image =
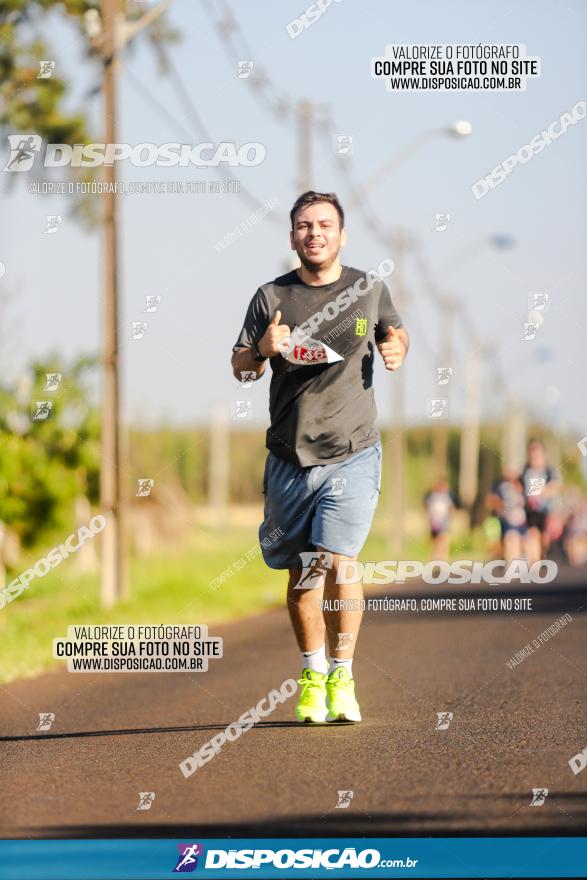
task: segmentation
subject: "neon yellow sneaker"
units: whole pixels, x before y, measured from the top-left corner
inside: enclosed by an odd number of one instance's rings
[[[298,681],[300,688],[300,694],[295,711],[297,721],[309,723],[321,723],[325,721],[327,713],[326,702],[326,685],[327,675],[304,667],[302,676]]]
[[[331,722],[358,722],[362,720],[358,703],[355,697],[355,683],[349,671],[344,667],[338,667],[327,677],[326,686],[326,702],[328,710],[326,721]]]

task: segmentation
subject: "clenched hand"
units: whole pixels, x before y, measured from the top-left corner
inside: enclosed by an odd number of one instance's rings
[[[390,326],[387,331],[386,337],[382,342],[377,343],[377,347],[382,357],[387,370],[394,371],[400,367],[404,359],[406,352],[406,348],[396,329]]]
[[[291,335],[291,331],[288,325],[280,325],[281,315],[281,311],[277,310],[264,335],[259,341],[258,346],[260,353],[265,357],[272,357],[288,350]]]

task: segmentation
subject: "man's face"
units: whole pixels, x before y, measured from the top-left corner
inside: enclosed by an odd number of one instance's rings
[[[346,242],[346,232],[340,229],[340,225],[338,213],[333,205],[327,202],[320,202],[304,208],[296,213],[294,224],[294,229],[290,233],[291,248],[296,251],[302,264],[310,271],[315,271],[329,268],[337,260],[340,249]]]
[[[529,462],[531,467],[535,469],[543,469],[545,464],[545,454],[542,445],[537,443],[532,443],[529,448]]]

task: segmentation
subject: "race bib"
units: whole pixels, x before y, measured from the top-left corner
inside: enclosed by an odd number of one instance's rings
[[[287,350],[281,354],[288,362],[300,365],[313,365],[323,363],[333,363],[342,361],[345,359],[328,346],[320,341],[300,335],[295,328],[290,338],[290,343]]]

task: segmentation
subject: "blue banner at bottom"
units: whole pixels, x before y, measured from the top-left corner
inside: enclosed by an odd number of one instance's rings
[[[156,880],[190,874],[195,877],[239,878],[344,878],[348,877],[379,878],[407,877],[418,878],[581,878],[587,876],[587,837],[569,838],[532,837],[528,838],[347,838],[293,839],[97,840],[0,840],[0,876],[5,880]]]

